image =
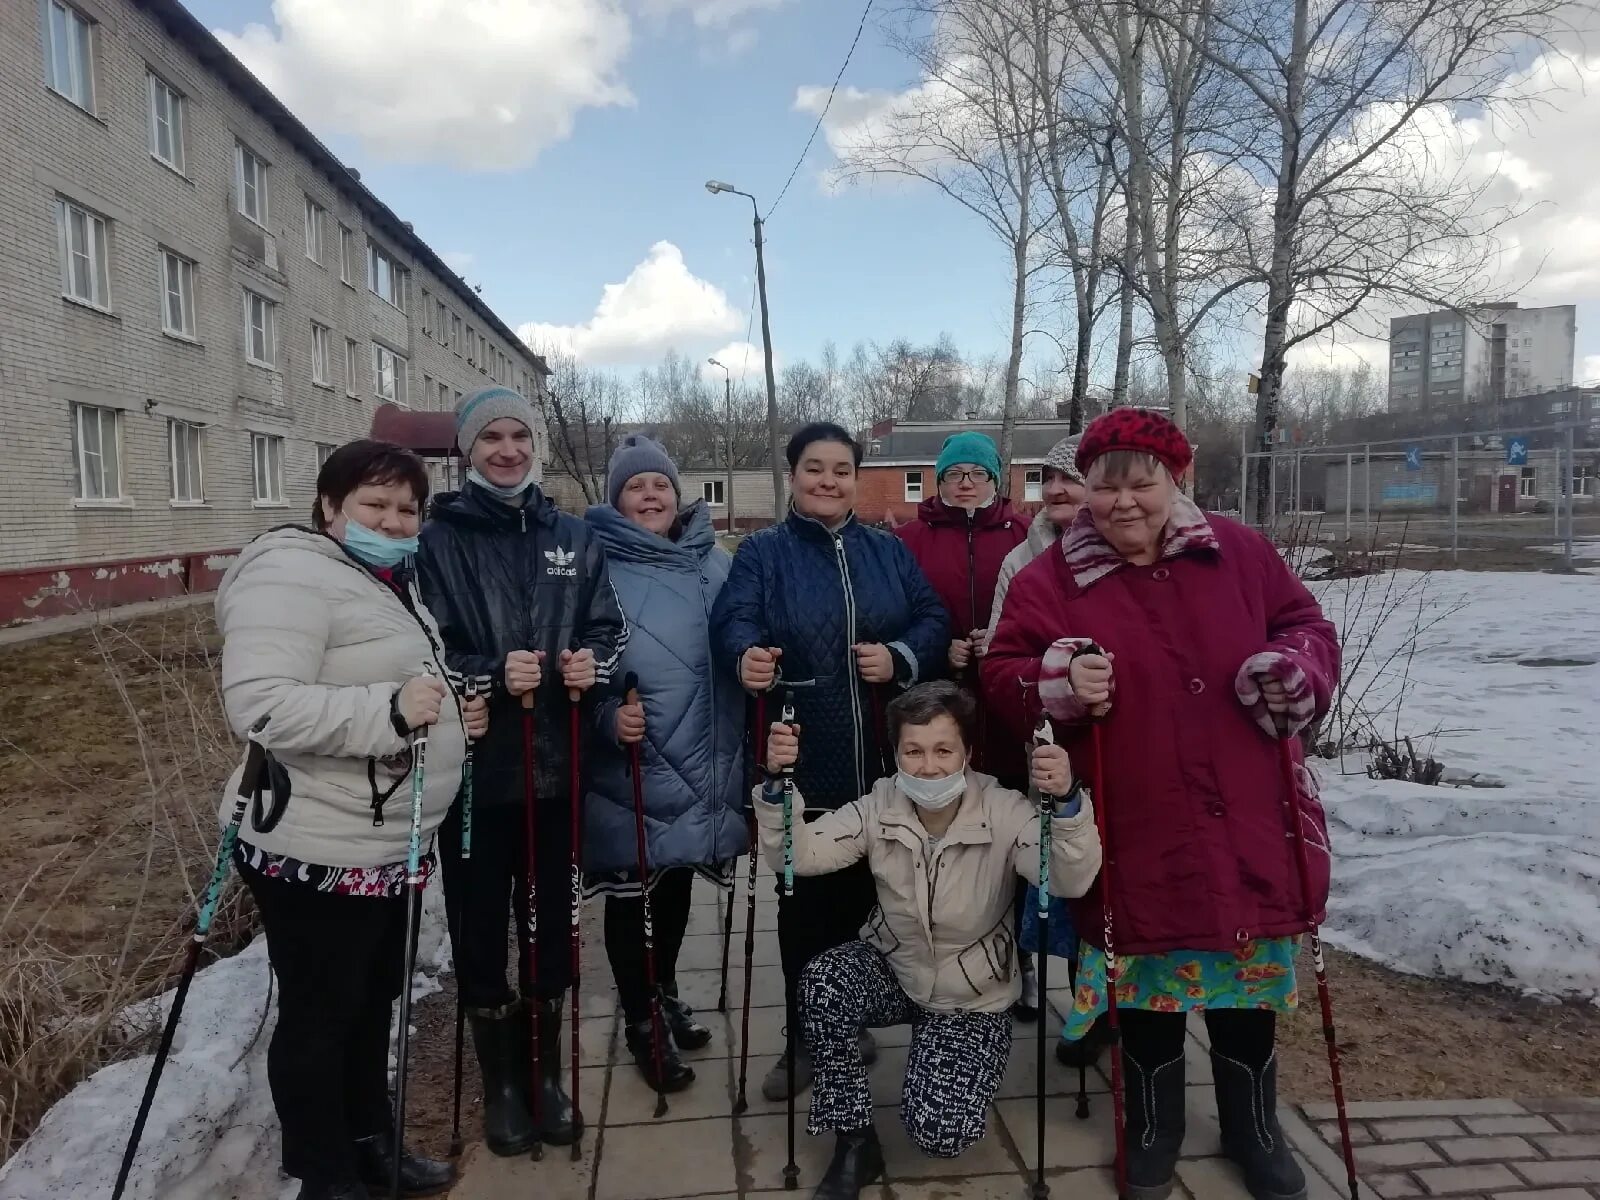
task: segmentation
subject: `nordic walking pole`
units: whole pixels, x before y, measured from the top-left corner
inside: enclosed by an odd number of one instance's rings
[[[569,701],[571,842],[571,905],[570,922],[571,984],[571,1091],[574,1114],[574,1129],[582,1130],[580,1090],[580,1001],[581,955],[580,914],[582,896],[582,877],[581,858],[582,846],[580,744],[580,712],[582,690],[568,687],[567,695]],[[580,1161],[582,1154],[581,1132],[571,1145],[571,1161]]]
[[[663,1022],[661,996],[657,980],[652,907],[648,885],[648,861],[644,814],[641,742],[635,742],[629,748],[633,790],[638,872],[642,898],[647,984],[650,996],[652,1053],[657,1099],[654,1115],[658,1119],[668,1112],[665,1088],[663,1057]],[[629,672],[624,679],[625,703],[631,706],[639,704],[637,673]]]
[[[463,1087],[465,1012],[463,996],[461,962],[455,962],[457,996],[455,1022],[453,1108],[450,1156],[457,1157],[462,1153],[461,1118]],[[462,816],[461,861],[466,864],[471,858],[473,803],[474,740],[469,735],[465,742],[461,799]],[[464,697],[469,703],[478,696],[479,681],[478,677],[467,677],[464,683]],[[453,933],[453,948],[458,960],[465,945],[458,927]],[[468,905],[463,902],[459,912],[459,920],[464,921]],[[471,876],[463,871],[463,887]]]
[[[1328,1058],[1350,1200],[1358,1200],[1358,1180],[1345,1100],[1340,1059],[1335,1030],[1330,989],[1315,908],[1312,900],[1306,840],[1302,820],[1302,804],[1296,777],[1290,734],[1284,732],[1277,739],[1280,768],[1286,797],[1284,804],[1286,821],[1291,827],[1290,835],[1306,918]]]
[[[1045,1091],[1047,1023],[1047,985],[1049,950],[1049,871],[1052,842],[1052,812],[1055,798],[1041,794],[1039,806],[1039,861],[1037,877],[1037,910],[1039,933],[1038,1003],[1040,1012],[1040,1027],[1037,1041],[1036,1082],[1036,1176],[1032,1191],[1033,1200],[1047,1200],[1051,1191],[1045,1180]],[[1048,715],[1041,712],[1033,737],[1033,748],[1054,744],[1054,734]]]
[[[756,824],[752,799],[746,797],[750,806],[747,811],[748,829],[750,840],[746,896],[746,917],[744,947],[744,976],[738,1090],[732,1113],[737,1116],[747,1110],[747,1085],[749,1050],[749,1026],[752,995],[753,963],[757,901],[756,895],[759,846],[759,831]],[[755,697],[755,744],[752,752],[758,776],[764,763],[766,698],[763,692]],[[730,894],[730,912],[733,900]]]
[[[400,1200],[408,1073],[409,1031],[417,951],[418,917],[425,878],[421,868],[420,846],[426,751],[429,738],[429,726],[423,725],[413,731],[410,741],[412,759],[410,823],[407,848],[406,903],[404,969],[397,1036],[395,1112],[389,1195],[391,1200]],[[431,669],[424,663],[423,673],[431,676]]]
[[[723,930],[721,961],[721,969],[717,1011],[725,1014],[727,1010],[727,992],[731,938],[733,926],[733,915],[735,886],[731,884],[728,891]]]
[[[1077,1067],[1078,1079],[1078,1090],[1076,1099],[1075,1116],[1077,1120],[1088,1120],[1091,1114],[1087,1077],[1088,1064],[1085,1057],[1079,1054]],[[1069,961],[1069,985],[1075,1001],[1078,964],[1080,960],[1080,952],[1074,947],[1074,955]]]
[[[787,1160],[783,1170],[784,1189],[795,1190],[798,1184],[799,1170],[796,1160],[795,1130],[796,1112],[796,1024],[798,1015],[792,992],[786,983],[786,1068]],[[793,844],[794,794],[793,764],[788,764],[782,770],[783,858],[783,896],[794,896],[794,848]],[[793,731],[797,725],[792,693],[785,693],[780,721]]]
[[[537,978],[538,923],[536,869],[537,865],[535,743],[535,690],[528,690],[521,695],[523,729],[526,871],[525,891],[527,912],[525,950],[531,977]],[[533,1129],[532,1160],[542,1160],[542,1070],[540,1040],[540,1003],[536,993],[529,1002],[531,1034],[531,1070],[530,1101]]]
[[[163,1030],[114,1186],[113,1200],[122,1200],[130,1173],[166,1062],[170,1055],[182,1009],[218,906],[240,827],[250,800],[265,786],[266,753],[258,738],[270,719],[263,716],[247,734],[249,747],[235,803],[223,832],[211,874],[185,955],[179,982]]]

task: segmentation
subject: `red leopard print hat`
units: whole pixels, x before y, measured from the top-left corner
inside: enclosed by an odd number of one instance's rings
[[[1092,421],[1084,432],[1076,456],[1077,467],[1086,474],[1094,461],[1110,451],[1127,450],[1150,454],[1166,467],[1174,479],[1180,479],[1193,459],[1192,448],[1182,431],[1166,415],[1146,409],[1127,407],[1111,410]]]

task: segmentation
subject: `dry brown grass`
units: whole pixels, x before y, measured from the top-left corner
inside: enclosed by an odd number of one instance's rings
[[[0,648],[0,669],[8,682],[0,703],[0,857],[13,881],[0,914],[0,1161],[15,1151],[55,1099],[102,1064],[144,1049],[149,1031],[117,1019],[128,1004],[169,987],[214,860],[218,831],[215,812],[223,781],[239,755],[224,719],[218,686],[219,641],[207,606],[180,609],[132,622],[108,620],[80,633]],[[249,939],[252,916],[234,886],[213,924],[210,955],[229,954]]]

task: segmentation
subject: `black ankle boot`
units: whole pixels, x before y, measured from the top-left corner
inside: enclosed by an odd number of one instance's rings
[[[425,1197],[441,1194],[453,1186],[455,1175],[454,1168],[448,1163],[417,1156],[402,1148],[400,1160],[400,1197]],[[390,1194],[393,1165],[393,1135],[387,1133],[357,1140],[358,1172],[362,1183],[369,1192],[386,1196]]]
[[[542,1088],[539,1129],[541,1140],[553,1145],[569,1146],[581,1138],[583,1127],[571,1099],[562,1087],[563,1058],[560,1039],[564,1006],[562,997],[541,1001],[539,1031],[541,1079],[534,1084]]]
[[[710,1029],[696,1021],[693,1010],[689,1005],[678,998],[676,985],[670,985],[663,990],[662,1005],[663,1017],[677,1047],[682,1050],[695,1050],[705,1047],[711,1041],[712,1033]]]
[[[884,1157],[874,1126],[859,1131],[839,1133],[831,1162],[811,1200],[857,1200],[862,1190],[880,1178],[884,1169]]]
[[[1213,1052],[1211,1057],[1219,1122],[1224,1153],[1243,1170],[1247,1190],[1255,1200],[1304,1200],[1307,1190],[1305,1176],[1288,1145],[1276,1114],[1276,1060],[1274,1051],[1263,1068],[1254,1068]]]
[[[652,1090],[670,1093],[682,1091],[695,1081],[695,1072],[682,1061],[667,1023],[663,1020],[661,1049],[662,1081],[658,1087],[655,1066],[652,1019],[648,1017],[642,1021],[627,1025],[625,1029],[625,1043],[636,1065]]]
[[[1123,1052],[1128,1072],[1126,1084],[1126,1126],[1127,1172],[1130,1200],[1163,1200],[1171,1193],[1185,1132],[1185,1062],[1182,1054],[1167,1063],[1148,1065]]]
[[[529,1015],[522,1003],[513,1003],[497,1009],[468,1009],[467,1013],[483,1083],[484,1102],[483,1115],[485,1142],[495,1156],[508,1157],[529,1152],[536,1141],[530,1109],[527,1081],[531,1071]]]

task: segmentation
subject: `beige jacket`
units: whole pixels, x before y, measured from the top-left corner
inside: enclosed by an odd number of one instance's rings
[[[280,823],[269,834],[255,831],[248,811],[239,837],[262,850],[328,866],[382,866],[406,859],[410,821],[409,753],[390,719],[391,697],[428,662],[441,679],[444,671],[436,624],[413,592],[412,613],[393,590],[350,559],[331,537],[291,526],[265,533],[248,544],[224,577],[216,599],[217,622],[223,636],[222,691],[229,724],[240,737],[263,715],[270,718],[261,740],[288,774],[290,797]],[[459,708],[447,700],[430,735],[425,759],[422,846],[425,852],[460,786],[465,743]],[[230,776],[219,810],[223,822],[231,814],[243,765]],[[382,791],[393,788],[383,807],[384,825],[373,826],[373,783]]]
[[[931,849],[915,808],[889,778],[879,780],[869,795],[808,822],[799,819],[804,801],[795,793],[794,855],[796,875],[822,875],[866,858],[875,877],[879,904],[861,933],[862,938],[886,957],[907,995],[921,1006],[938,1011],[1003,1012],[1019,998],[1022,986],[1016,958],[1014,919],[1015,879],[1037,882],[1040,863],[1038,812],[1023,795],[1000,786],[992,776],[970,770],[958,813],[937,846]],[[1101,850],[1090,802],[1085,794],[1078,816],[1051,819],[1050,889],[1053,895],[1080,896],[1099,873]],[[755,805],[766,859],[781,876],[783,864],[783,806],[763,799],[759,788]]]

